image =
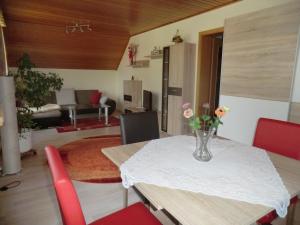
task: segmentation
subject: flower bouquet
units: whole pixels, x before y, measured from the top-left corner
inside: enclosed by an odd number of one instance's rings
[[[192,129],[196,136],[196,148],[193,155],[197,160],[204,161],[209,161],[212,157],[212,155],[208,148],[208,144],[210,140],[213,136],[219,125],[222,124],[221,118],[229,111],[229,108],[223,106],[216,109],[213,116],[209,115],[209,106],[204,107],[205,111],[203,115],[199,116],[195,116],[190,104],[191,103],[186,103],[182,106],[184,110],[183,116],[189,120],[189,125]]]

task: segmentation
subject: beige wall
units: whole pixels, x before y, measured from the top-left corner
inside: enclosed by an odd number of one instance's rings
[[[145,59],[144,56],[149,55],[154,46],[158,46],[163,47],[172,44],[171,40],[177,29],[179,29],[181,35],[185,41],[198,44],[198,36],[199,32],[225,26],[224,25],[224,19],[251,12],[289,2],[289,0],[243,0],[243,1],[236,3],[196,16],[147,32],[134,36],[130,39],[129,43],[134,43],[139,45],[138,50],[137,59]],[[117,95],[119,102],[122,102],[122,91],[123,89],[122,84],[124,79],[129,79],[133,75],[135,78],[143,81],[143,88],[152,91],[154,95],[154,108],[160,110],[161,106],[162,72],[162,59],[155,59],[150,61],[150,68],[132,68],[128,66],[127,49],[124,54],[118,69]]]

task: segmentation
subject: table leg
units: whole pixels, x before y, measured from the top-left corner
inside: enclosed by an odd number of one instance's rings
[[[123,201],[124,207],[125,209],[128,205],[128,189],[126,188],[124,188],[123,197]]]
[[[74,123],[73,121],[74,125],[75,129],[77,126],[77,117],[76,108],[74,108],[73,111],[73,117]]]
[[[99,107],[98,118],[99,121],[101,121],[102,111],[101,113],[102,109],[103,108]]]
[[[291,204],[288,208],[287,220],[286,225],[293,225],[294,221],[295,212],[296,204]]]
[[[72,125],[74,124],[73,115],[73,111],[71,107],[68,108],[69,112],[69,115],[70,121]]]
[[[108,107],[105,107],[105,125],[108,125]]]

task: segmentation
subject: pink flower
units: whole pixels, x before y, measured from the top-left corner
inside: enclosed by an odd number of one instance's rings
[[[185,102],[182,106],[183,109],[189,109],[191,105],[188,101],[186,104]]]
[[[188,119],[192,117],[193,115],[193,110],[190,108],[189,108],[185,110],[184,109],[183,116]]]

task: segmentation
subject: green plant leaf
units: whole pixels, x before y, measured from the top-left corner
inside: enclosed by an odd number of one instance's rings
[[[208,115],[202,115],[201,118],[204,122],[208,121],[212,118]]]
[[[35,107],[39,108],[46,103],[46,97],[51,95],[51,91],[60,90],[63,84],[63,79],[58,76],[58,74],[52,73],[45,73],[32,69],[36,66],[31,62],[29,55],[25,53],[18,61],[18,68],[17,72],[10,71],[9,76],[14,76],[15,86],[15,93],[17,105],[18,106],[17,111],[18,122],[19,128],[30,128],[33,126],[32,119],[32,114],[28,107]]]

